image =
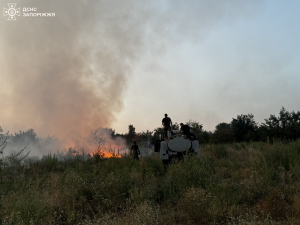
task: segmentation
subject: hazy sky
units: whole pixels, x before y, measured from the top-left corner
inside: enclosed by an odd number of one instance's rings
[[[203,124],[205,130],[213,130],[219,122],[229,122],[239,114],[253,113],[257,122],[261,122],[272,114],[278,114],[282,106],[289,110],[300,111],[300,96],[299,92],[300,76],[300,1],[277,1],[271,0],[253,3],[253,8],[236,17],[228,18],[234,9],[224,8],[224,16],[220,17],[218,21],[210,25],[202,32],[201,21],[194,22],[193,29],[200,30],[195,36],[185,36],[176,43],[165,43],[162,55],[147,55],[135,69],[129,83],[129,87],[124,97],[125,106],[113,126],[117,131],[125,132],[128,124],[133,123],[138,131],[152,129],[159,126],[164,113],[168,113],[173,121],[185,122],[190,119],[198,121]],[[219,17],[218,12],[210,11],[208,16]],[[188,15],[185,23],[189,23]]]
[[[37,7],[38,12],[54,12],[56,17],[43,18],[18,16],[16,21],[7,21],[7,16],[0,19],[0,126],[5,130],[15,131],[33,128],[40,135],[55,135],[63,138],[70,131],[77,130],[83,134],[100,126],[113,128],[119,133],[126,133],[129,124],[133,124],[138,132],[150,130],[160,126],[164,113],[168,113],[174,122],[185,122],[191,119],[202,123],[205,130],[213,130],[219,122],[229,122],[239,114],[253,113],[256,121],[261,122],[272,114],[278,114],[282,105],[289,111],[300,111],[300,96],[298,87],[300,83],[299,65],[300,57],[300,1],[262,0],[190,0],[186,1],[178,0],[139,1],[135,0],[90,1],[52,0],[17,0],[17,7]],[[0,0],[2,8],[7,6],[8,1]]]

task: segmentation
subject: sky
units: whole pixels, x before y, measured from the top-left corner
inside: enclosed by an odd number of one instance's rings
[[[115,124],[117,131],[124,132],[127,124],[133,124],[139,132],[149,129],[149,124],[154,124],[155,128],[159,126],[164,113],[168,113],[173,121],[184,122],[194,119],[202,124],[204,129],[213,131],[217,124],[223,122],[230,123],[237,115],[252,113],[257,122],[262,122],[272,114],[278,115],[282,106],[291,111],[299,111],[300,105],[299,85],[300,81],[299,67],[300,53],[300,16],[299,12],[300,6],[300,1],[260,1],[248,15],[242,15],[229,21],[224,17],[203,35],[194,39],[187,36],[184,40],[175,45],[171,43],[166,49],[163,55],[157,59],[150,57],[144,61],[134,70],[134,74],[125,97],[125,105]]]
[[[40,0],[15,0],[16,8],[21,7],[21,16],[16,16],[16,21],[8,21],[5,15],[0,21],[0,125],[4,131],[13,132],[32,128],[41,136],[54,135],[63,139],[75,131],[83,135],[99,127],[110,127],[118,133],[127,133],[129,123],[133,124],[137,132],[152,130],[161,126],[161,120],[166,112],[174,122],[197,121],[202,124],[204,129],[213,131],[216,125],[222,122],[229,122],[238,115],[252,113],[257,122],[262,122],[272,114],[278,115],[282,105],[289,111],[300,111],[299,85],[300,81],[299,67],[300,53],[300,2],[295,0],[284,1],[278,0],[196,0],[155,0],[151,1],[123,0],[102,1]],[[55,13],[55,17],[24,17],[23,7],[36,7],[39,13],[48,12]],[[6,0],[0,0],[2,8],[8,7]]]

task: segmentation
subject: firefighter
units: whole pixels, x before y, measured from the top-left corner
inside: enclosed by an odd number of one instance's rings
[[[131,148],[131,152],[135,160],[139,161],[139,157],[138,156],[140,155],[140,151],[138,145],[137,146],[136,142],[135,140]]]
[[[181,129],[179,131],[179,135],[181,132],[191,140],[196,140],[196,138],[194,134],[190,131],[190,127],[186,124],[186,125],[182,123],[180,123]]]
[[[167,131],[169,130],[171,132],[172,121],[168,116],[166,113],[165,116],[162,120],[162,124],[164,127],[164,138],[167,139]]]

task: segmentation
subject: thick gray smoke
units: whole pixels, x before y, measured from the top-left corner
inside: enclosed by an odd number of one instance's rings
[[[41,136],[54,135],[60,138],[65,138],[70,131],[76,131],[85,135],[92,129],[109,126],[117,114],[122,108],[122,102],[133,66],[148,52],[158,54],[163,48],[163,44],[169,42],[177,43],[184,36],[188,35],[194,40],[201,39],[205,33],[209,32],[210,27],[220,23],[226,17],[225,23],[239,17],[243,17],[253,10],[258,1],[239,1],[235,0],[227,1],[137,1],[109,0],[90,1],[82,0],[78,1],[68,0],[21,0],[15,2],[19,8],[28,7],[36,7],[39,12],[54,12],[56,17],[41,18],[17,17],[17,21],[7,21],[5,17],[0,20],[0,47],[1,51],[0,92],[1,118],[0,124],[4,130],[24,130],[32,128]],[[7,7],[7,2],[1,1],[3,7]]]
[[[17,21],[1,21],[2,64],[1,79],[1,111],[2,126],[9,129],[15,126],[19,128],[33,128],[43,135],[49,134],[64,137],[70,130],[76,130],[82,133],[87,133],[91,128],[107,126],[113,121],[116,112],[122,109],[122,96],[127,85],[127,78],[130,71],[131,64],[138,58],[142,51],[142,34],[141,25],[134,16],[133,10],[123,1],[119,1],[114,4],[107,1],[52,1],[33,1],[27,0],[17,2],[18,7],[34,7],[43,12],[53,12],[57,15],[53,18],[17,18]]]

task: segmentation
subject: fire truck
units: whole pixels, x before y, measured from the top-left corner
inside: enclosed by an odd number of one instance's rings
[[[196,157],[200,158],[200,149],[199,142],[198,140],[190,139],[183,135],[184,134],[179,134],[179,130],[172,130],[171,132],[167,131],[167,138],[163,137],[163,134],[159,134],[156,141],[155,148],[155,152],[159,152],[160,158],[164,164],[169,164],[172,160],[176,159],[178,160],[183,159],[183,156],[187,154],[194,154],[197,156]]]

